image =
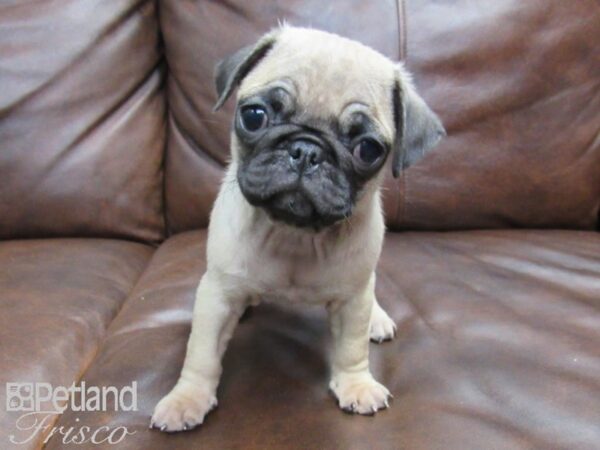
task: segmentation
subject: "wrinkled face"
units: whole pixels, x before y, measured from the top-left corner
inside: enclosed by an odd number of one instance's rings
[[[336,117],[315,117],[308,114],[300,106],[292,85],[279,81],[239,101],[235,119],[235,130],[240,146],[240,159],[238,173],[238,181],[244,195],[251,204],[264,208],[273,218],[295,226],[319,228],[325,227],[351,215],[358,194],[368,180],[376,175],[384,163],[389,152],[390,144],[377,130],[369,116],[368,108],[358,103],[351,103]]]
[[[351,103],[344,108],[337,117],[320,117],[307,114],[307,105],[302,106],[291,83],[279,81],[248,97],[242,98],[238,103],[235,120],[235,130],[240,146],[240,159],[238,173],[238,181],[244,195],[251,204],[264,208],[273,218],[296,226],[320,229],[351,215],[358,194],[365,184],[380,171],[390,150],[390,143],[378,133],[365,104]]]

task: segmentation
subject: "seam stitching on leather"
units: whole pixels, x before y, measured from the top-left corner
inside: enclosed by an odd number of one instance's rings
[[[406,9],[405,0],[396,0],[397,16],[397,21],[398,43],[399,47],[398,52],[398,57],[401,62],[405,62],[407,55]],[[405,217],[406,205],[406,198],[407,186],[405,172],[401,176],[400,180],[395,180],[394,184],[397,195],[394,219],[396,222],[396,227],[402,228]]]
[[[167,160],[167,154],[169,146],[170,133],[169,120],[170,108],[168,83],[171,76],[171,72],[167,56],[166,44],[162,29],[160,1],[155,0],[157,29],[158,35],[158,41],[162,52],[161,59],[164,69],[164,75],[161,81],[161,86],[163,95],[164,107],[163,121],[164,131],[164,142],[160,167],[161,171],[161,205],[162,209],[161,213],[163,221],[163,230],[164,232],[162,241],[166,240],[171,234],[170,224],[168,218],[168,210],[166,190],[166,180],[167,172],[166,168]]]
[[[396,4],[397,6],[397,13],[398,33],[399,55],[399,60],[404,61],[407,56],[407,43],[406,20],[406,9],[404,0],[397,0]]]

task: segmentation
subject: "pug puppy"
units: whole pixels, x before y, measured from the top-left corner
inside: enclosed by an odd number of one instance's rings
[[[444,127],[418,94],[402,65],[355,41],[318,30],[283,26],[263,36],[255,45],[242,49],[218,64],[216,70],[217,110],[238,86],[238,98],[231,140],[231,160],[211,215],[207,248],[207,269],[198,286],[191,333],[181,374],[175,386],[156,406],[150,426],[169,432],[190,429],[202,423],[207,413],[217,405],[216,391],[221,372],[221,359],[240,316],[250,302],[275,301],[281,304],[303,302],[326,306],[333,338],[330,388],[343,410],[368,416],[388,406],[390,391],[374,379],[369,369],[369,338],[378,343],[394,337],[395,325],[375,298],[375,271],[385,234],[380,192],[386,163],[389,159],[394,176],[415,162],[445,134]]]

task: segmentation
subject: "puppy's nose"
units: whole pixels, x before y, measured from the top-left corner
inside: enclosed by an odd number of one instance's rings
[[[324,159],[324,151],[319,145],[311,141],[304,139],[299,139],[292,142],[288,148],[288,152],[290,156],[290,164],[299,171],[318,167]]]

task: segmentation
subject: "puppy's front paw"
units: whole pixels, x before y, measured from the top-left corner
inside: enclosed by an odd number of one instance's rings
[[[371,318],[369,335],[371,341],[379,343],[393,339],[396,331],[396,325],[392,319],[388,315],[379,305],[375,305]]]
[[[379,410],[389,407],[389,399],[391,395],[387,388],[378,382],[369,373],[358,375],[346,375],[342,374],[333,378],[330,383],[330,388],[338,399],[339,408],[347,412],[369,415],[375,414]]]
[[[161,431],[172,432],[189,430],[203,423],[205,417],[217,404],[217,400],[215,396],[198,390],[191,390],[184,392],[181,390],[173,389],[169,394],[162,398],[155,408],[151,421],[150,427],[159,429]]]

